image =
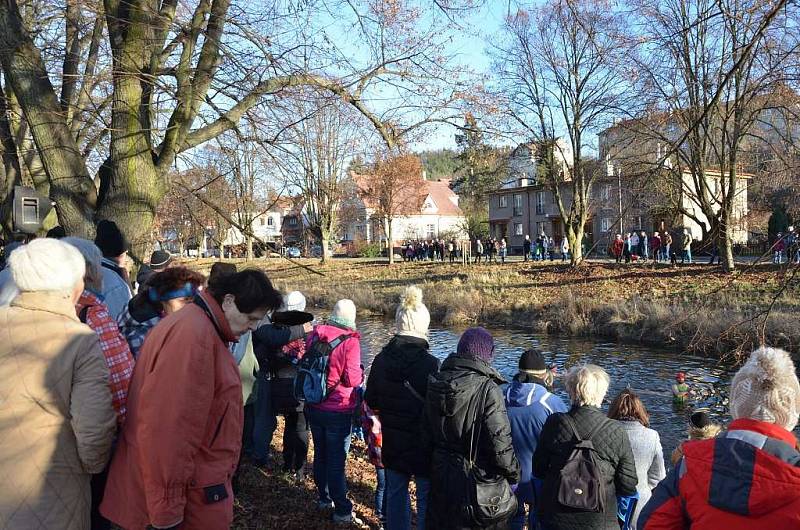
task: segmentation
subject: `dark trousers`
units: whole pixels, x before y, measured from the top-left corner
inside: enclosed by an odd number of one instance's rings
[[[292,411],[284,413],[285,422],[283,440],[283,448],[284,470],[291,472],[300,470],[306,464],[309,441],[309,424],[307,415],[305,411]]]
[[[92,475],[91,480],[91,530],[110,530],[112,524],[99,513],[99,508],[102,501],[105,487],[108,476],[108,471],[109,465],[100,473]]]

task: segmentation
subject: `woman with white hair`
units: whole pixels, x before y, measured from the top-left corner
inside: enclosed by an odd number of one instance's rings
[[[635,495],[638,481],[634,458],[627,435],[619,423],[609,419],[599,410],[610,383],[609,375],[599,366],[588,364],[572,367],[565,376],[565,384],[572,406],[569,412],[552,414],[545,422],[533,460],[533,474],[544,481],[538,514],[544,529],[557,530],[577,528],[591,530],[619,530],[616,495],[629,496]],[[600,489],[597,494],[600,502],[600,511],[582,511],[564,504],[565,499],[563,485],[579,477],[562,473],[578,442],[591,442],[591,452],[599,474]],[[577,497],[588,493],[576,487],[572,489]]]
[[[0,410],[0,476],[0,522],[7,528],[83,530],[90,527],[90,474],[101,472],[108,460],[116,422],[109,385],[109,374],[96,334],[80,322],[74,308],[84,289],[85,262],[80,252],[68,244],[54,239],[40,239],[16,249],[8,259],[11,275],[20,292],[8,306],[0,308],[0,376],[3,404]]]

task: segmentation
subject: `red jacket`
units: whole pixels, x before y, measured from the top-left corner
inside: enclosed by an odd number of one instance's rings
[[[641,513],[637,527],[641,530],[707,530],[800,529],[800,453],[797,449],[797,441],[791,433],[774,424],[746,419],[732,421],[728,431],[713,439],[684,443],[684,456],[669,475],[653,491],[652,497]]]
[[[619,239],[615,239],[612,244],[611,251],[612,249],[612,254],[616,257],[622,255],[623,251],[624,244],[623,240]]]
[[[111,465],[100,513],[126,530],[143,529],[149,524],[164,527],[181,522],[181,529],[228,529],[232,521],[233,496],[230,481],[238,462],[242,435],[243,413],[241,382],[238,367],[227,343],[236,340],[219,305],[206,293],[201,293],[200,300],[164,318],[148,335],[136,363],[128,395],[128,416]],[[199,303],[205,304],[208,312]]]

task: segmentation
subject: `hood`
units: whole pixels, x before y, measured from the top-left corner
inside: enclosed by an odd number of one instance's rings
[[[350,335],[357,339],[360,339],[360,335],[356,330],[327,323],[325,324],[320,324],[314,327],[314,334],[323,340],[329,342],[342,335]]]
[[[404,335],[395,335],[383,349],[384,360],[387,369],[386,372],[388,380],[399,381],[405,380],[413,370],[414,365],[422,359],[429,351],[429,346],[427,341],[420,338]]]
[[[444,361],[440,372],[431,376],[429,380],[428,393],[428,406],[439,415],[445,417],[460,416],[469,417],[465,411],[470,405],[476,393],[480,391],[487,378],[498,384],[506,383],[494,368],[482,361],[461,358],[450,356]]]
[[[716,439],[684,443],[685,465],[691,480],[695,481],[700,491],[708,491],[710,505],[721,510],[742,515],[759,516],[784,509],[793,509],[797,506],[800,487],[800,454],[797,449],[785,441],[754,430],[736,428],[741,426],[733,422],[729,430]],[[712,445],[714,450],[708,451],[708,445]]]
[[[534,383],[524,383],[514,380],[508,386],[505,393],[506,402],[508,407],[522,407],[529,406],[540,401],[543,396],[549,391],[542,385]]]

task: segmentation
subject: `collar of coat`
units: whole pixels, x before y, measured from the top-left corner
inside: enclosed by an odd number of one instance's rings
[[[75,307],[72,302],[71,294],[61,291],[38,291],[36,292],[22,292],[11,302],[11,306],[38,311],[42,311],[65,316],[77,321],[78,319]]]
[[[463,370],[472,371],[488,377],[494,379],[497,384],[505,384],[507,382],[499,372],[486,362],[480,359],[472,359],[459,357],[451,355],[445,359],[442,365],[442,371],[451,370]]]
[[[202,308],[214,325],[218,333],[224,342],[237,342],[239,338],[234,335],[219,303],[206,291],[201,291],[195,297],[195,303]]]

